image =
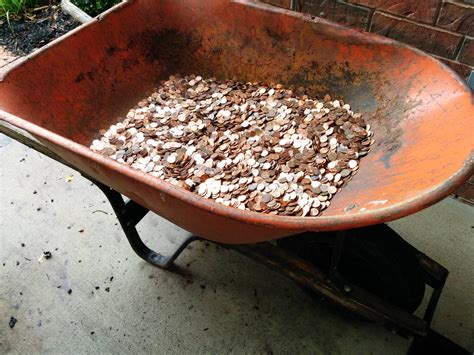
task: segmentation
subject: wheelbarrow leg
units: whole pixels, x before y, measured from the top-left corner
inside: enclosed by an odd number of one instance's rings
[[[174,261],[189,244],[200,238],[192,235],[187,236],[185,240],[176,248],[174,252],[169,255],[164,255],[148,248],[142,240],[135,226],[139,223],[144,216],[150,211],[132,200],[125,201],[120,193],[105,185],[93,180],[91,180],[97,187],[103,191],[110,203],[131,246],[135,253],[144,260],[153,265],[162,268],[167,269],[172,265]]]

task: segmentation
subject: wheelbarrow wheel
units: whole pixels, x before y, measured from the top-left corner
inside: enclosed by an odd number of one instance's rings
[[[403,240],[399,235],[386,225],[382,224],[369,227],[347,231],[347,234],[338,267],[339,274],[349,283],[357,286],[379,297],[383,300],[399,307],[411,313],[417,309],[423,300],[425,289],[425,284],[422,271],[410,245]],[[304,233],[296,236],[280,239],[278,242],[279,246],[310,262],[323,270],[328,271],[331,261],[331,256],[335,246],[336,232],[324,232],[322,233]]]

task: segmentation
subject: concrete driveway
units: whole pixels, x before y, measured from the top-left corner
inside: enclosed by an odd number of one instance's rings
[[[0,134],[0,201],[0,353],[38,353],[69,354],[96,353],[243,354],[405,354],[410,342],[376,325],[344,318],[325,305],[314,300],[291,282],[270,270],[234,252],[201,242],[193,244],[180,256],[173,271],[164,271],[145,263],[134,254],[101,192],[75,172]],[[391,224],[404,238],[450,270],[450,275],[433,324],[434,329],[470,350],[474,350],[474,278],[472,270],[474,250],[474,208],[449,198],[422,212]],[[139,225],[140,231],[155,249],[164,250],[180,238],[181,230],[150,213]],[[40,258],[44,251],[51,251],[51,259]],[[8,325],[13,316],[17,321],[13,328]],[[160,234],[167,234],[169,239],[159,238]]]

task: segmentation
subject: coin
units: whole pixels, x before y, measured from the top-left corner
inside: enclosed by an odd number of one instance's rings
[[[230,207],[274,215],[303,216],[318,216],[330,205],[330,201],[358,170],[360,159],[369,153],[374,140],[370,125],[366,123],[361,114],[351,111],[350,105],[327,95],[321,100],[305,95],[303,88],[285,88],[282,84],[248,83],[231,80],[222,81],[193,75],[187,76],[171,75],[148,97],[129,110],[125,118],[105,129],[100,129],[98,138],[92,141],[90,148],[94,151],[206,198]]]

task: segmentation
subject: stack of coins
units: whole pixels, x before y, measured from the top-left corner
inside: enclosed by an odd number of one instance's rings
[[[327,96],[319,100],[283,87],[279,84],[245,83],[233,80],[224,81],[192,75],[187,77],[173,76],[163,82],[153,94],[129,111],[126,118],[108,128],[100,131],[101,137],[91,143],[92,150],[202,196],[230,207],[275,215],[302,216],[317,216],[330,205],[331,198],[349,181],[359,168],[359,159],[369,153],[373,134],[361,115],[352,111],[349,105]]]

